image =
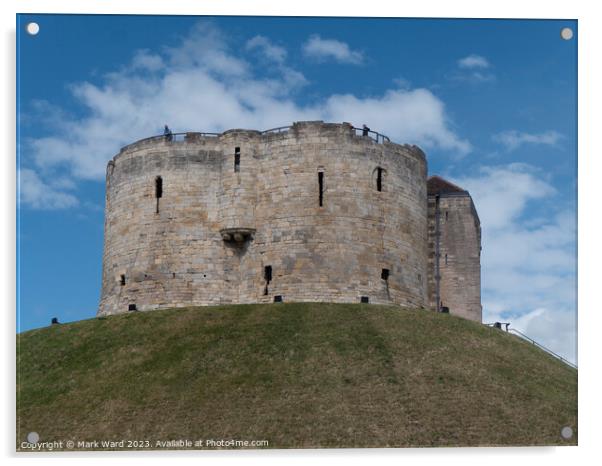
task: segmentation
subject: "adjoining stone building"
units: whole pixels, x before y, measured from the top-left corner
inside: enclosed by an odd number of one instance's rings
[[[431,176],[427,181],[428,203],[428,232],[429,250],[428,301],[429,307],[441,311],[446,311],[473,320],[481,321],[482,317],[480,271],[481,239],[480,221],[470,194],[465,190],[438,176]]]
[[[231,130],[219,134],[189,133],[148,138],[124,147],[107,165],[103,276],[99,315],[196,305],[306,301],[391,303],[414,308],[429,307],[480,321],[480,263],[473,251],[481,246],[477,215],[467,191],[460,202],[436,193],[435,211],[431,206],[431,181],[427,192],[427,163],[424,153],[416,146],[394,144],[381,134],[352,127],[349,123],[335,124],[312,121],[267,131]],[[447,267],[436,260],[434,247],[447,254]],[[475,214],[477,234],[467,229],[469,214]],[[443,224],[440,211],[445,208],[450,221]],[[439,233],[431,231],[435,225],[443,226]]]

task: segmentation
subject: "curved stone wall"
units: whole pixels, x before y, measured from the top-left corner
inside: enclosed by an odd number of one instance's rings
[[[127,146],[107,165],[105,237],[102,292],[99,315],[179,306],[286,301],[360,302],[363,296],[371,303],[393,303],[414,307],[427,305],[427,225],[426,160],[421,150],[414,146],[379,143],[346,124],[326,124],[322,122],[300,122],[283,131],[267,133],[234,129],[218,135],[188,134],[181,140],[150,138]]]

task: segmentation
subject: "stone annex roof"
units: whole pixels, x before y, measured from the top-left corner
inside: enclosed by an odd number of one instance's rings
[[[455,193],[462,194],[468,194],[466,190],[438,176],[435,175],[428,178],[427,183],[427,193],[429,196],[439,194]]]

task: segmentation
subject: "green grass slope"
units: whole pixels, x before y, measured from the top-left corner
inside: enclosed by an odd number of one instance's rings
[[[134,313],[43,328],[18,335],[17,448],[31,431],[38,432],[41,441],[142,440],[145,447],[157,448],[157,441],[210,439],[267,440],[270,448],[522,445],[576,444],[578,372],[516,337],[457,317],[420,310],[404,310],[393,306],[293,303],[287,304],[223,306]],[[576,436],[567,441],[559,435],[563,426],[572,426]]]

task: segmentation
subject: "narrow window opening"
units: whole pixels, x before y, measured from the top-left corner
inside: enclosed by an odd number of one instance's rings
[[[384,282],[386,294],[388,299],[390,299],[390,295],[389,286],[388,280],[390,273],[389,269],[385,268],[383,268],[381,272],[381,278]]]
[[[156,208],[156,213],[159,213],[159,200],[162,196],[163,192],[163,185],[161,176],[157,176],[155,179],[155,188]]]
[[[240,160],[241,156],[240,151],[240,147],[236,147],[235,149],[234,166],[234,170],[235,172],[239,172],[240,170]]]
[[[157,176],[155,180],[155,196],[157,199],[162,197],[163,191],[163,187],[162,178],[161,176]]]
[[[125,286],[126,284],[126,278],[125,274],[121,274],[120,277],[120,284],[121,286]]]
[[[283,297],[281,295],[278,295],[274,296],[274,302],[283,302]]]
[[[376,185],[377,191],[381,192],[382,190],[382,184],[383,170],[381,167],[377,167],[377,172]]]
[[[448,265],[448,256],[449,255],[445,254],[445,265]]]
[[[136,304],[129,304],[128,307],[128,311],[137,311],[137,309]]]
[[[361,296],[360,301],[362,303],[369,303],[369,297],[367,296]]]
[[[446,211],[445,214],[445,219],[447,222],[448,218],[448,211]]]
[[[324,182],[324,173],[322,172],[318,172],[319,193],[319,206],[321,207],[323,206],[323,202]]]
[[[269,289],[268,291],[268,287],[272,279],[272,267],[273,266],[269,265],[264,267],[264,276],[265,282],[264,295],[268,295]]]

